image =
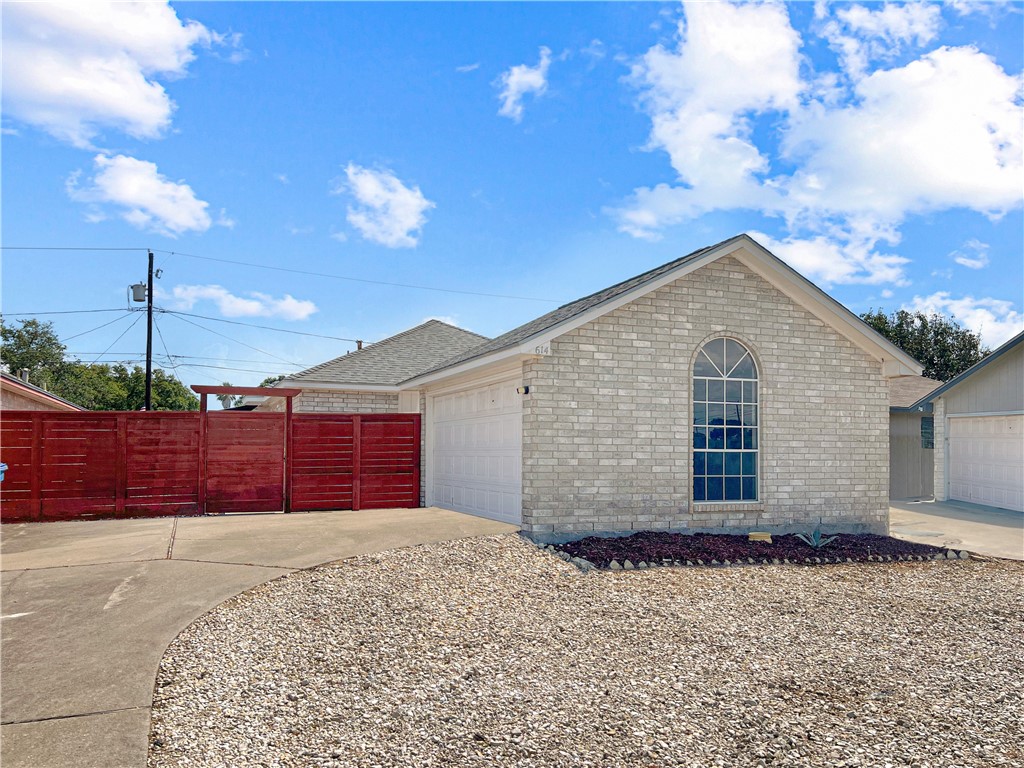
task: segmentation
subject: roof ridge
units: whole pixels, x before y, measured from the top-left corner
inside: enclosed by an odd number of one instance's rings
[[[380,340],[364,346],[360,349],[348,352],[316,365],[288,375],[285,379],[301,376],[315,372],[344,359],[351,359],[369,351],[378,349],[384,344],[395,341],[432,324],[439,324],[477,337],[485,341],[490,339],[477,333],[434,318],[430,318],[424,322]]]
[[[436,367],[412,377],[408,381],[428,373],[433,373],[454,365],[469,361],[486,353],[500,350],[516,342],[497,343],[522,331],[535,323],[538,327],[529,331],[524,338],[528,338],[544,331],[586,310],[600,305],[633,288],[645,284],[659,275],[670,272],[684,263],[727,245],[732,242],[751,238],[745,233],[740,233],[718,243],[700,248],[681,257],[660,265],[562,305],[551,311],[533,319],[481,344],[467,352],[455,355]],[[569,310],[575,305],[582,305],[579,309]],[[551,318],[550,323],[542,323],[547,318]],[[602,297],[598,302],[588,303]]]

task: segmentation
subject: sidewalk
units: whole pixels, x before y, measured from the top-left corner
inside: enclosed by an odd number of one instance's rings
[[[225,599],[288,572],[365,553],[465,537],[513,531],[515,526],[433,508],[292,514],[271,514],[165,519],[19,524],[0,527],[2,610],[0,664],[2,678],[0,763],[6,768],[145,768],[153,688],[158,665],[169,643],[186,626]]]

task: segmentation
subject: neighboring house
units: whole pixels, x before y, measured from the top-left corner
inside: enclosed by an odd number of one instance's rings
[[[931,409],[934,422],[934,493],[936,500],[956,500],[1024,512],[1024,331],[975,365],[920,399],[912,408]]]
[[[7,373],[0,372],[0,411],[14,410],[79,411],[85,411],[86,409],[57,396],[29,383],[27,373],[21,379]]]
[[[446,333],[465,347],[414,373],[428,354],[444,350],[401,341],[424,326],[281,381],[282,386],[304,388],[297,410],[363,410],[370,406],[423,412],[425,503],[517,523],[534,538],[551,540],[646,529],[803,531],[820,524],[828,531],[888,531],[889,379],[920,374],[922,366],[746,235],[740,235],[568,304],[490,341],[445,325]],[[378,354],[364,365],[357,358],[376,349]],[[378,370],[395,370],[385,384]]]
[[[931,499],[933,495],[934,451],[934,421],[930,411],[915,405],[920,399],[942,385],[941,381],[919,376],[901,376],[889,380],[890,410],[889,444],[890,462],[889,493],[890,499]]]

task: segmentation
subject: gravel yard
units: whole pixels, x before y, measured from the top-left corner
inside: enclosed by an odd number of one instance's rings
[[[227,602],[188,628],[168,649],[157,679],[149,766],[170,766],[697,766],[1015,766],[1024,764],[1024,598],[1021,591],[1024,563],[967,561],[837,565],[811,567],[655,568],[641,571],[585,573],[511,534],[397,550],[286,576]]]

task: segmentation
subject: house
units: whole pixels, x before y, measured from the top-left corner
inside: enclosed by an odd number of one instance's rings
[[[366,363],[355,353],[281,381],[282,386],[304,389],[296,410],[406,409],[423,413],[424,503],[517,523],[529,536],[546,541],[647,529],[802,531],[820,524],[828,531],[888,531],[888,481],[889,379],[921,374],[920,365],[748,236],[741,235],[693,253],[571,303],[488,341],[445,326],[451,354],[423,369],[426,358],[444,351],[432,340],[414,362],[406,358],[418,346],[397,336],[367,348]],[[405,334],[425,333],[423,325]]]
[[[278,386],[303,389],[292,405],[296,412],[402,413],[420,412],[419,393],[415,390],[402,390],[400,386],[403,381],[435,368],[454,356],[460,355],[489,340],[485,337],[438,320],[428,320],[420,325],[378,342],[287,377]],[[258,404],[256,410],[283,410],[283,402],[277,397],[268,402]]]
[[[931,412],[915,406],[920,399],[942,385],[940,381],[921,376],[902,376],[889,379],[890,420],[889,425],[889,446],[890,460],[889,499],[933,499],[934,441],[934,424]]]
[[[931,413],[934,424],[934,495],[937,500],[962,501],[1011,510],[1024,511],[1024,331],[1011,339],[975,365],[921,398],[910,407]]]
[[[32,384],[28,380],[28,374],[25,370],[21,378],[9,374],[5,372],[0,372],[0,411],[20,410],[49,411],[85,411],[86,409],[68,401]]]

